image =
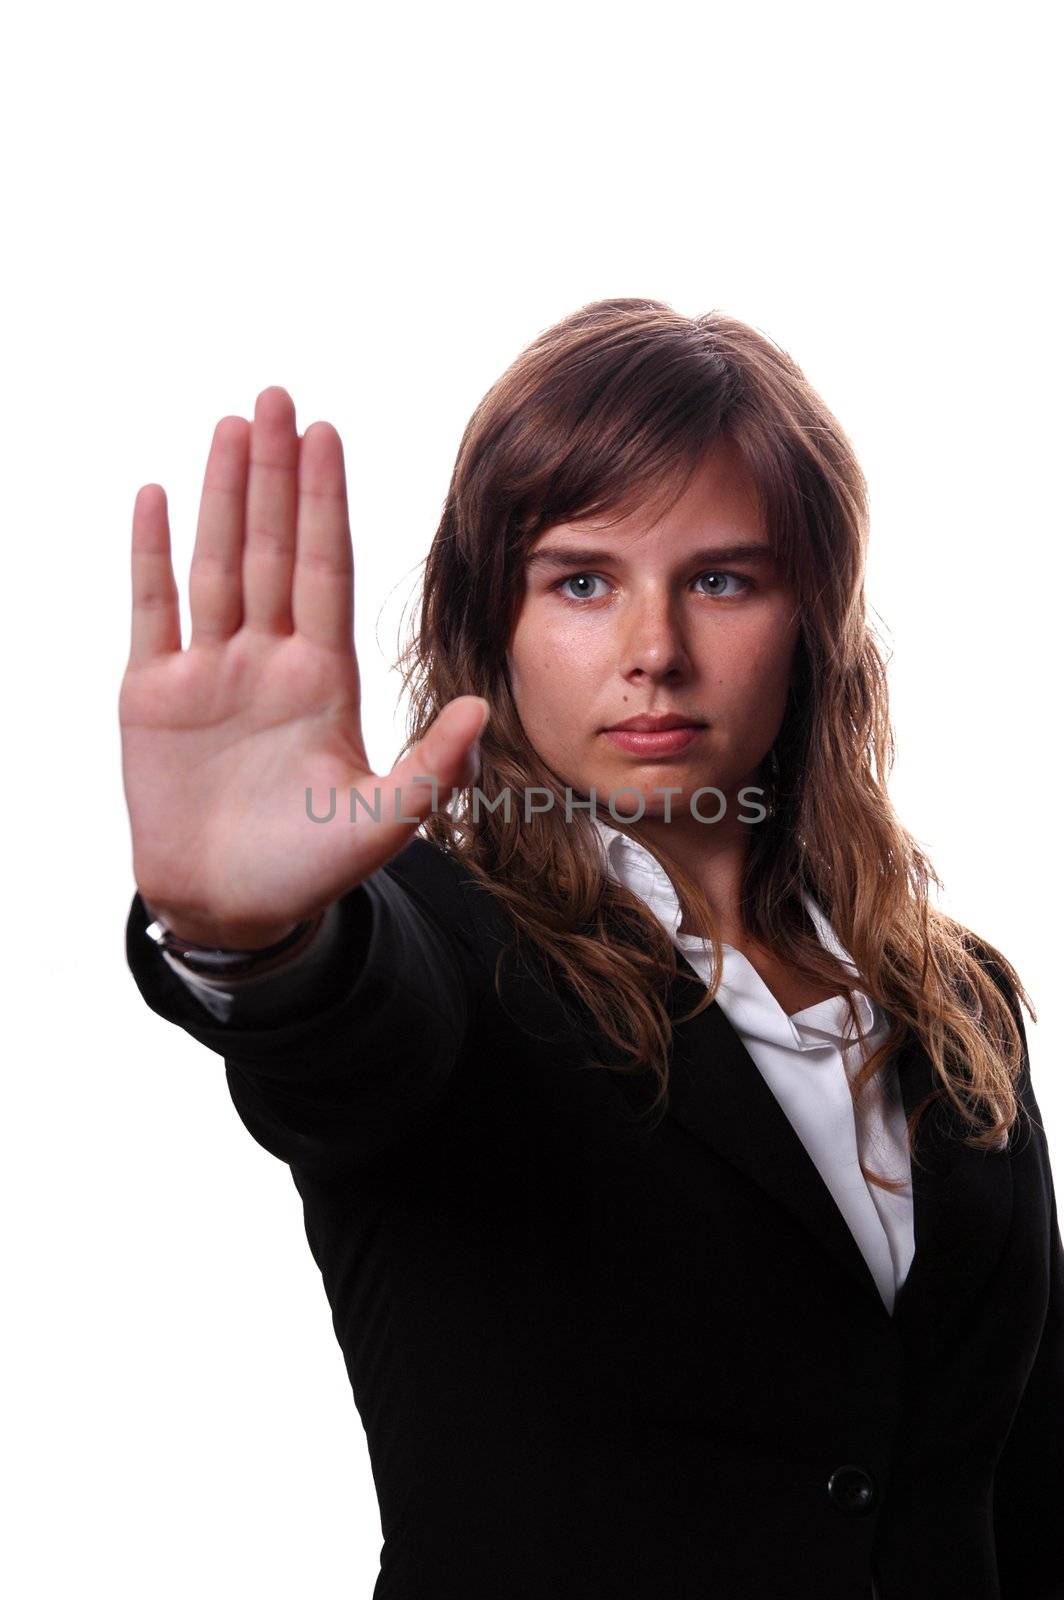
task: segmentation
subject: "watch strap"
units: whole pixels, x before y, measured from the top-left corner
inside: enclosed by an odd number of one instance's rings
[[[301,947],[311,939],[321,923],[324,913],[319,913],[316,917],[299,922],[279,941],[256,950],[236,950],[204,945],[180,938],[157,916],[145,929],[146,936],[161,950],[179,961],[192,972],[226,978],[252,972],[257,974],[292,958]]]

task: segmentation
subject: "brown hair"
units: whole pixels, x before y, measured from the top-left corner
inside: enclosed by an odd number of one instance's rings
[[[480,816],[471,818],[468,789],[421,825],[429,838],[455,855],[506,908],[518,939],[527,938],[618,1054],[590,1065],[657,1075],[657,1104],[667,1102],[671,1023],[665,997],[679,970],[673,943],[643,901],[607,876],[592,825],[582,811],[565,821],[562,784],[531,748],[512,699],[505,655],[524,589],[524,557],[537,536],[558,522],[671,507],[714,441],[732,439],[754,481],[781,573],[798,598],[801,627],[787,712],[765,768],[770,813],[752,832],[742,879],[741,915],[747,931],[804,975],[850,994],[854,979],[808,928],[801,900],[808,892],[824,911],[861,974],[860,987],[889,1013],[894,1026],[851,1083],[854,1097],[912,1033],[924,1044],[946,1096],[975,1130],[967,1144],[1000,1148],[1020,1109],[1014,1086],[1023,1065],[1019,1012],[987,969],[992,963],[1036,1017],[1015,970],[1000,952],[929,903],[929,881],[942,888],[931,864],[894,813],[885,785],[895,755],[884,661],[865,616],[864,571],[868,531],[867,485],[848,438],[791,357],[758,330],[716,311],[691,319],[659,301],[623,297],[589,304],[539,335],[486,393],[465,428],[440,522],[424,565],[419,623],[398,662],[410,695],[407,751],[455,696],[481,694],[493,709],[481,741]],[[643,840],[668,872],[721,967],[721,945],[713,913],[697,883]],[[535,784],[554,795],[553,808],[525,820],[490,802]],[[692,1016],[714,1000],[719,976],[693,1007]],[[927,1100],[908,1118],[910,1149]],[[892,1189],[896,1183],[866,1170],[866,1178]],[[614,825],[638,838],[636,822]]]

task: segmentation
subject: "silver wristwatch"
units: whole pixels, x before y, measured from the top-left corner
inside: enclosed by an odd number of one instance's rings
[[[305,942],[320,923],[323,913],[316,917],[300,922],[280,940],[269,946],[252,951],[227,949],[203,945],[179,937],[160,919],[155,919],[145,929],[146,936],[161,950],[177,958],[192,972],[228,977],[251,971],[259,972],[274,962],[291,955],[297,946]]]

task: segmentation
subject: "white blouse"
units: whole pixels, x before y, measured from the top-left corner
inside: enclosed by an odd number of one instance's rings
[[[915,1254],[911,1173],[904,1109],[892,1067],[885,1087],[881,1071],[865,1088],[856,1107],[846,1080],[885,1038],[891,1025],[883,1010],[857,989],[853,999],[866,1036],[863,1055],[843,996],[834,996],[788,1016],[748,958],[724,943],[722,976],[716,999],[807,1150],[863,1253],[889,1313]],[[650,852],[637,840],[593,816],[604,851],[607,872],[646,903],[689,964],[708,985],[712,970],[712,947],[700,937],[678,932],[681,914],[676,888]],[[855,978],[858,971],[817,904],[807,894],[803,901],[823,946],[837,955]],[[866,1182],[858,1159],[883,1176],[905,1178],[906,1188],[896,1194]]]

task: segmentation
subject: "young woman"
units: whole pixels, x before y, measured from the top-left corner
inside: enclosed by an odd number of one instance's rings
[[[183,651],[163,492],[142,488],[133,514],[133,638],[120,704],[135,883],[127,956],[146,1003],[222,1056],[234,1105],[254,1138],[291,1166],[369,1445],[385,1536],[375,1600],[857,1600],[1048,1600],[1064,1591],[1064,1268],[1049,1156],[1030,1077],[1017,974],[1001,953],[929,903],[932,868],[893,812],[884,784],[892,749],[883,663],[865,620],[866,487],[844,432],[788,355],[746,325],[716,313],[690,320],[657,301],[620,299],[589,305],[536,339],[486,395],[468,424],[425,572],[420,624],[401,663],[411,695],[410,741],[389,775],[371,773],[363,746],[352,622],[353,571],[341,440],[325,422],[297,435],[291,399],[279,388],[215,429],[190,575],[191,641]]]

